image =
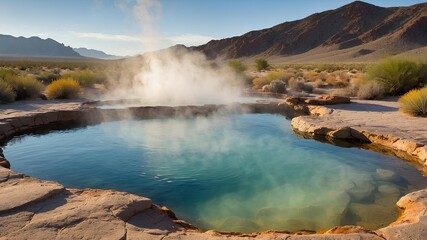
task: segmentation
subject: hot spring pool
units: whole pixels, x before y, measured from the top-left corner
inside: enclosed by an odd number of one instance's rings
[[[250,232],[274,229],[279,230],[324,230],[338,225],[357,224],[372,229],[387,225],[397,218],[396,200],[404,194],[427,187],[425,179],[419,172],[401,160],[376,153],[355,148],[343,148],[310,140],[303,140],[292,134],[289,121],[282,116],[267,114],[241,114],[189,119],[167,119],[106,122],[98,125],[63,131],[54,131],[44,135],[28,135],[14,138],[4,147],[5,155],[11,161],[12,169],[38,178],[57,181],[70,188],[90,188],[113,189],[134,193],[151,198],[156,204],[168,206],[180,218],[188,221],[203,229]]]

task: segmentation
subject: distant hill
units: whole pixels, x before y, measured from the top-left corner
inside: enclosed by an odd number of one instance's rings
[[[219,40],[213,40],[203,45],[190,48],[204,53],[211,59],[217,58],[222,59],[247,58],[262,56],[286,62],[359,61],[368,61],[377,59],[388,54],[417,54],[421,56],[427,54],[427,2],[409,7],[400,7],[386,8],[373,5],[361,1],[357,1],[336,9],[314,14],[301,20],[286,22],[267,29],[252,31],[240,36]]]
[[[50,38],[46,39],[42,39],[38,37],[32,37],[28,38],[22,37],[16,37],[8,35],[0,35],[0,56],[25,57],[50,57],[73,58],[82,58],[82,56],[76,52],[70,47],[60,43]]]
[[[120,58],[124,58],[120,56],[110,55],[105,53],[105,52],[93,49],[81,48],[73,48],[74,51],[78,53],[82,56],[94,58],[109,60],[122,59]]]

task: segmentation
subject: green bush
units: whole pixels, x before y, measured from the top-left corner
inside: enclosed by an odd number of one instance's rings
[[[42,83],[34,78],[32,75],[22,76],[10,75],[5,77],[4,81],[12,88],[16,95],[16,100],[32,99],[38,97],[43,89],[44,87]]]
[[[255,64],[256,68],[258,71],[267,70],[270,66],[267,60],[263,58],[258,58],[255,60]]]
[[[15,71],[12,71],[14,70],[7,68],[2,68],[4,67],[0,68],[0,79],[5,79],[7,77],[16,75]]]
[[[384,87],[381,83],[374,81],[369,81],[359,86],[357,93],[357,97],[360,99],[371,100],[376,99],[380,99],[384,98],[386,91]]]
[[[427,115],[427,88],[422,88],[420,89],[414,89],[410,91],[404,95],[399,99],[400,108],[402,112],[410,114],[416,116],[422,116],[426,117]]]
[[[237,73],[243,73],[247,68],[241,61],[237,60],[230,60],[228,63],[228,65],[231,69]]]
[[[268,89],[270,92],[277,93],[286,93],[286,85],[283,81],[279,80],[274,80],[268,85]]]
[[[0,81],[0,103],[7,103],[15,101],[16,95],[11,86],[5,82],[4,81]]]
[[[61,77],[58,73],[50,72],[44,72],[37,76],[37,80],[38,80],[44,83],[44,84],[48,84],[55,80],[59,79]]]
[[[49,84],[46,88],[46,96],[50,99],[65,99],[76,98],[80,95],[81,89],[79,84],[76,80],[72,79],[68,79],[63,78],[56,80]]]
[[[105,76],[99,73],[95,73],[91,71],[87,70],[83,71],[78,71],[66,74],[65,74],[61,77],[65,79],[69,78],[74,79],[83,87],[91,87],[95,84],[97,83],[101,83],[105,81]]]
[[[289,81],[289,88],[294,91],[302,91],[310,93],[313,91],[313,86],[309,84],[305,84],[304,82],[300,81],[299,80],[295,78],[291,78]]]
[[[369,68],[366,76],[368,80],[373,80],[378,82],[382,84],[385,88],[388,94],[393,95],[400,95],[405,93],[412,89],[422,86],[423,82],[426,81],[427,75],[426,65],[420,62],[414,61],[409,59],[398,57],[390,57],[382,60],[370,68]]]

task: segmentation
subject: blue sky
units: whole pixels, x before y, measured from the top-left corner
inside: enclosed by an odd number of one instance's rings
[[[18,36],[39,36],[43,38],[52,38],[67,45],[74,47],[84,47],[102,50],[108,53],[119,55],[133,55],[155,48],[165,47],[176,44],[195,45],[200,45],[212,39],[218,39],[240,35],[249,31],[270,27],[283,22],[300,19],[314,13],[337,8],[353,1],[350,0],[254,0],[160,0],[154,19],[150,25],[161,39],[155,46],[147,46],[145,38],[134,10],[137,0],[0,0],[0,33]],[[367,0],[367,2],[380,6],[406,6],[423,2],[415,0],[401,0],[397,1],[383,0]],[[156,1],[154,0],[139,0],[143,2]]]

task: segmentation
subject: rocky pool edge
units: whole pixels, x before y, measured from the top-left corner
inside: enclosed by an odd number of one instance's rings
[[[397,206],[402,210],[399,218],[388,226],[374,231],[370,231],[357,226],[341,226],[333,228],[321,234],[308,231],[293,232],[281,231],[271,231],[250,234],[224,233],[213,231],[202,231],[182,220],[178,220],[172,212],[165,207],[159,207],[146,198],[118,191],[89,189],[82,190],[65,188],[59,183],[40,180],[6,169],[8,162],[4,156],[0,156],[0,189],[0,239],[17,239],[84,238],[137,239],[251,239],[255,238],[268,239],[420,239],[427,234],[427,189],[410,193],[404,196],[397,202]],[[87,124],[94,124],[105,121],[127,118],[142,118],[167,117],[179,115],[208,115],[225,107],[220,105],[189,106],[179,107],[140,107],[125,109],[98,109],[92,105],[82,104],[75,104],[70,106],[31,111],[19,111],[0,117],[0,140],[5,140],[17,134],[23,133],[55,123],[80,122]],[[401,157],[414,161],[420,169],[426,169],[427,147],[409,139],[400,139],[394,136],[366,131],[352,126],[337,128],[316,120],[328,112],[326,107],[311,107],[274,102],[269,103],[239,104],[229,107],[227,111],[247,111],[257,113],[279,113],[292,118],[291,124],[295,131],[313,137],[319,136],[333,139],[367,142],[404,154]],[[83,207],[92,204],[90,210]],[[53,209],[46,212],[42,209]],[[120,209],[115,212],[111,209]]]

